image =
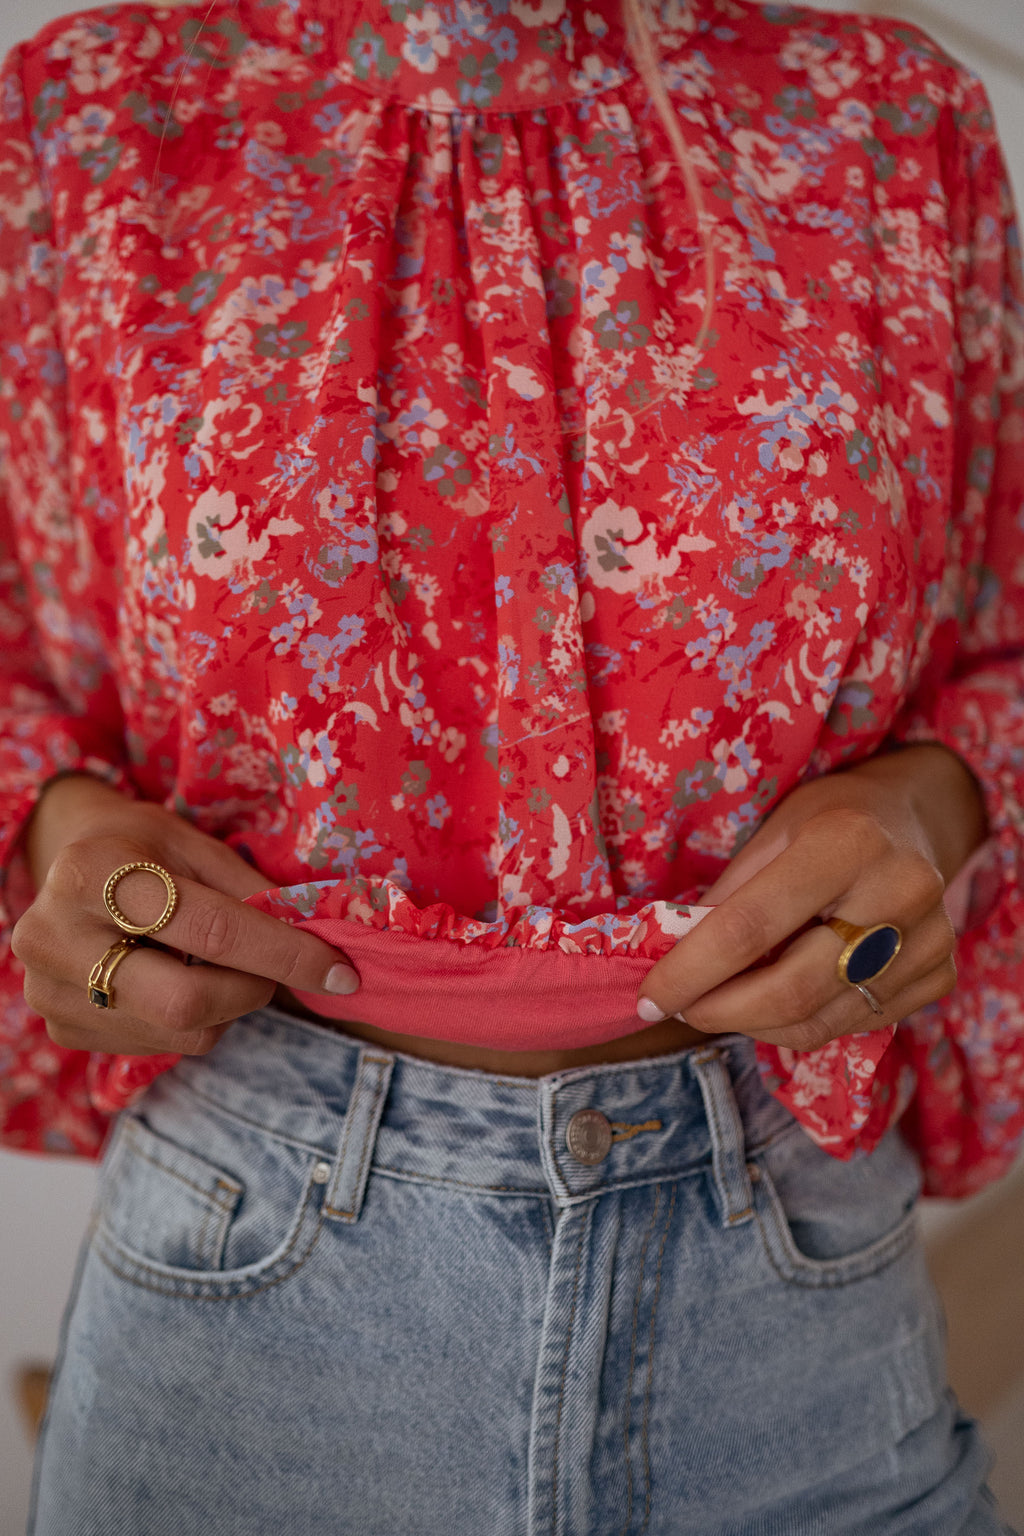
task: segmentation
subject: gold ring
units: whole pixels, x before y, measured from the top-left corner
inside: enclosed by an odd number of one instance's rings
[[[104,888],[103,899],[108,913],[121,930],[128,934],[143,936],[155,933],[166,925],[176,909],[178,902],[178,892],[174,880],[166,870],[153,862],[134,862],[123,865],[114,871],[108,879]],[[167,892],[167,900],[163,913],[155,922],[145,925],[133,925],[118,908],[114,899],[114,892],[120,880],[128,874],[137,871],[152,872],[160,878]]]
[[[130,935],[121,938],[109,947],[90,972],[88,980],[88,999],[96,1008],[111,1009],[115,1007],[111,981],[116,968],[128,953],[136,947],[141,947],[138,939]]]
[[[902,932],[896,925],[887,922],[868,926],[855,925],[837,917],[831,917],[826,923],[845,943],[837,962],[837,973],[839,980],[846,984],[857,987],[873,981],[887,970],[900,951],[903,940]]]

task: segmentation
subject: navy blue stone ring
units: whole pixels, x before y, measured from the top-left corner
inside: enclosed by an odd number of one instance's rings
[[[867,927],[856,925],[834,916],[825,923],[844,941],[845,946],[837,962],[837,973],[840,981],[855,987],[861,987],[879,977],[895,959],[902,945],[902,934],[899,928],[889,922]]]

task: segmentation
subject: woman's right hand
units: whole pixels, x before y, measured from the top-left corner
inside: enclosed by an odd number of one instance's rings
[[[26,830],[24,847],[37,896],[13,930],[12,950],[25,967],[25,1001],[43,1017],[54,1043],[69,1048],[133,1055],[164,1053],[204,1055],[236,1017],[269,1004],[279,984],[305,992],[352,993],[359,977],[343,954],[315,937],[243,904],[245,898],[272,885],[229,847],[158,805],[135,801],[87,774],[55,778],[43,791]],[[103,905],[105,881],[120,865],[136,862],[158,863],[172,875],[180,896],[173,916],[152,941],[145,941],[119,963],[111,985],[116,1006],[106,1011],[89,1002],[87,980],[92,967],[121,934]],[[140,925],[157,921],[167,898],[162,882],[150,872],[133,872],[118,883],[116,904],[129,920]],[[203,965],[186,965],[180,955],[203,961]]]

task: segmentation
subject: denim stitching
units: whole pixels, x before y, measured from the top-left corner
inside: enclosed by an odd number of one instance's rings
[[[226,1213],[230,1213],[230,1206],[227,1200],[220,1200],[215,1192],[204,1188],[176,1170],[161,1162],[142,1149],[134,1129],[127,1129],[127,1138],[131,1141],[133,1154],[146,1161],[152,1166],[178,1180]],[[215,1188],[225,1190],[236,1196],[242,1193],[242,1186],[231,1182],[222,1176],[218,1175]],[[135,1122],[130,1120],[126,1122],[126,1128],[135,1126]]]
[[[363,1061],[368,1062],[375,1065],[386,1066],[392,1063],[394,1058],[390,1056],[378,1056],[367,1054],[363,1056]]]
[[[263,1284],[237,1290],[229,1294],[216,1294],[199,1291],[193,1293],[166,1285],[157,1285],[123,1269],[115,1262],[109,1253],[100,1248],[95,1251],[112,1272],[129,1283],[163,1296],[193,1301],[205,1301],[226,1302],[242,1300],[270,1289],[292,1276],[308,1258],[318,1236],[322,1222],[318,1222],[306,1250],[300,1254],[290,1269]],[[153,1273],[139,1264],[143,1274]],[[199,1285],[213,1283],[209,1281],[197,1281]]]
[[[653,1170],[630,1179],[624,1179],[597,1186],[578,1195],[567,1196],[561,1203],[563,1209],[570,1209],[609,1194],[618,1194],[652,1185],[705,1177],[710,1167],[706,1161],[682,1169],[669,1167]]]
[[[653,1382],[656,1335],[656,1318],[660,1297],[663,1259],[679,1186],[673,1185],[670,1201],[657,1262],[654,1298],[652,1304],[648,1348],[648,1374],[645,1392],[642,1425],[642,1438],[645,1480],[645,1517],[639,1536],[643,1536],[649,1525],[652,1503],[650,1466],[649,1425],[649,1411]]]
[[[357,1192],[360,1188],[370,1150],[376,1139],[376,1130],[371,1134],[369,1130],[364,1137],[363,1147],[354,1187]],[[369,1109],[370,1123],[373,1123],[374,1112],[384,1093],[384,1084],[379,1073]],[[347,1211],[325,1204],[325,1214],[351,1219],[357,1214],[355,1208]],[[390,1059],[366,1056],[363,1060],[379,1066],[387,1066]],[[355,1093],[347,1108],[350,1115],[355,1100]],[[341,1165],[339,1173],[344,1165],[344,1148]],[[359,1079],[361,1085],[362,1073],[360,1069]]]
[[[210,1252],[207,1259],[207,1268],[213,1268],[222,1265],[233,1207],[229,1210],[224,1211],[224,1218],[220,1223]],[[219,1186],[222,1181],[218,1180]]]
[[[195,1098],[226,1119],[242,1124],[266,1138],[301,1152],[329,1158],[333,1156],[333,1147],[310,1142],[280,1132],[262,1122],[229,1108],[219,1100],[190,1084],[176,1079],[175,1088]],[[340,1117],[336,1111],[327,1111],[336,1122]]]
[[[555,1127],[557,1115],[557,1095],[552,1095],[550,1126],[547,1142],[553,1168],[562,1185],[563,1190],[566,1196],[571,1195],[571,1187],[569,1182],[562,1170],[559,1162],[555,1144]]]
[[[459,1180],[446,1175],[436,1175],[379,1163],[374,1163],[374,1172],[389,1174],[412,1181],[422,1181],[478,1191],[482,1193],[507,1193],[546,1199],[550,1198],[550,1192],[546,1186],[528,1187],[497,1185],[481,1185],[474,1181]]]
[[[360,1056],[351,1093],[345,1111],[345,1120],[342,1144],[337,1156],[337,1174],[331,1182],[332,1186],[341,1178],[345,1166],[347,1149],[353,1118],[353,1108],[357,1104],[362,1086],[362,1070],[364,1058]],[[325,1204],[324,1214],[334,1214],[333,1209]],[[348,1214],[340,1212],[336,1214]]]
[[[541,1206],[541,1218],[548,1249],[549,1259],[553,1250],[554,1242],[554,1225],[550,1205],[550,1199],[544,1199]]]
[[[715,1147],[721,1144],[721,1127],[714,1093],[710,1092],[702,1096],[705,1100],[705,1110],[710,1120],[713,1140],[711,1164],[712,1178],[725,1206],[725,1218],[728,1223],[732,1218],[728,1206],[728,1192],[724,1186],[720,1187],[715,1155]],[[714,1051],[705,1054],[699,1059],[701,1063],[718,1059],[719,1053]]]
[[[691,1058],[694,1064],[699,1065],[703,1065],[710,1061],[720,1059],[722,1055],[721,1048],[711,1047],[709,1048],[703,1048]]]
[[[557,1536],[558,1507],[557,1503],[560,1430],[569,1358],[571,1348],[584,1243],[593,1208],[581,1221],[580,1237],[577,1250],[573,1289],[560,1384],[554,1436],[552,1480],[552,1513],[551,1530],[552,1536]]]
[[[205,1189],[174,1169],[145,1152],[140,1144],[138,1133],[138,1123],[132,1119],[125,1119],[121,1145],[130,1148],[131,1155],[145,1161],[161,1173],[176,1179],[201,1197],[203,1202],[203,1213],[195,1242],[195,1251],[198,1267],[209,1268],[213,1255],[208,1256],[206,1247],[209,1227],[215,1211],[223,1218],[230,1216],[234,1201],[217,1199],[217,1189],[236,1197],[241,1193],[241,1186],[234,1184],[221,1176],[217,1177],[213,1191]]]
[[[800,1253],[793,1242],[781,1204],[769,1194],[767,1198],[772,1216],[772,1225],[791,1264],[788,1271],[777,1262],[772,1251],[771,1240],[760,1211],[755,1209],[754,1214],[770,1266],[784,1282],[810,1289],[834,1289],[869,1278],[894,1262],[912,1245],[916,1229],[916,1211],[911,1208],[893,1231],[851,1255],[831,1260],[814,1260]],[[761,1171],[762,1182],[766,1171]]]
[[[749,1146],[746,1150],[748,1162],[760,1156],[783,1139],[797,1134],[801,1136],[806,1135],[802,1127],[797,1121],[788,1125],[784,1125],[768,1136],[765,1140]]]
[[[207,1232],[212,1214],[211,1206],[207,1204],[196,1242],[196,1254],[199,1268],[207,1269],[211,1267],[207,1257],[205,1245]]]
[[[633,1500],[633,1480],[630,1453],[631,1396],[635,1372],[636,1350],[640,1307],[648,1245],[656,1222],[661,1198],[661,1184],[656,1184],[652,1214],[643,1242],[640,1259],[640,1269],[634,1301],[630,1362],[625,1395],[624,1448],[627,1488],[627,1510],[620,1536],[625,1536],[632,1518]]]
[[[835,1272],[818,1271],[811,1267],[803,1269],[796,1266],[787,1271],[776,1262],[760,1215],[755,1212],[755,1218],[761,1231],[769,1264],[782,1281],[788,1284],[800,1285],[810,1289],[836,1289],[872,1277],[897,1259],[912,1243],[913,1225],[910,1221],[896,1233],[897,1241],[886,1244],[884,1248],[872,1252],[870,1267],[866,1267],[862,1256],[849,1260],[837,1260]],[[803,1260],[803,1264],[813,1265],[815,1261]]]
[[[720,1181],[715,1163],[714,1152],[715,1146],[721,1147],[724,1142],[723,1127],[719,1115],[718,1107],[714,1093],[709,1090],[705,1102],[706,1111],[711,1121],[714,1140],[712,1151],[712,1177],[719,1190],[724,1207],[725,1225],[731,1226],[747,1219],[754,1215],[754,1207],[749,1204],[740,1212],[732,1212],[729,1208],[730,1193],[723,1177]],[[721,1050],[711,1050],[694,1059],[700,1064],[720,1059],[722,1054]]]
[[[212,1276],[183,1281],[164,1279],[142,1258],[136,1258],[100,1227],[96,1230],[94,1252],[116,1274],[128,1282],[161,1295],[193,1300],[228,1301],[239,1300],[272,1288],[295,1273],[310,1255],[323,1225],[323,1208],[317,1212],[317,1220],[306,1247],[288,1270],[263,1284],[249,1285],[244,1281],[240,1283],[222,1280]],[[309,1177],[304,1200],[299,1211],[291,1241],[275,1261],[275,1267],[283,1262],[297,1245],[315,1186]],[[189,1285],[198,1287],[238,1283],[238,1289],[228,1294],[214,1294],[187,1290]],[[119,1266],[113,1259],[116,1253],[133,1266],[135,1274]],[[150,1281],[140,1278],[140,1274],[152,1277]],[[163,1284],[153,1283],[162,1278]]]

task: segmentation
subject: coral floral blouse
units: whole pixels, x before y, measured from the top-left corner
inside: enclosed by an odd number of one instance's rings
[[[627,49],[616,0],[204,0],[161,9],[120,3],[55,22],[7,59],[0,98],[0,455],[2,459],[0,823],[5,937],[32,895],[17,842],[40,786],[57,771],[83,768],[187,817],[249,858],[274,887],[252,903],[334,939],[359,965],[364,985],[337,1010],[372,1023],[416,1016],[423,1034],[510,1048],[584,1045],[635,1031],[638,983],[694,919],[689,910],[775,803],[801,781],[910,740],[942,741],[963,756],[983,786],[993,835],[977,863],[953,995],[902,1023],[803,1054],[757,1045],[763,1077],[820,1145],[842,1158],[871,1147],[901,1112],[934,1192],[966,1192],[1005,1168],[1024,1130],[1024,323],[1011,197],[979,83],[905,24],[718,0],[668,0],[650,16],[698,186],[689,186]],[[10,1145],[95,1154],[110,1118],[175,1058],[114,1058],[57,1049],[22,998],[19,967],[6,948],[0,971],[0,1114]]]

